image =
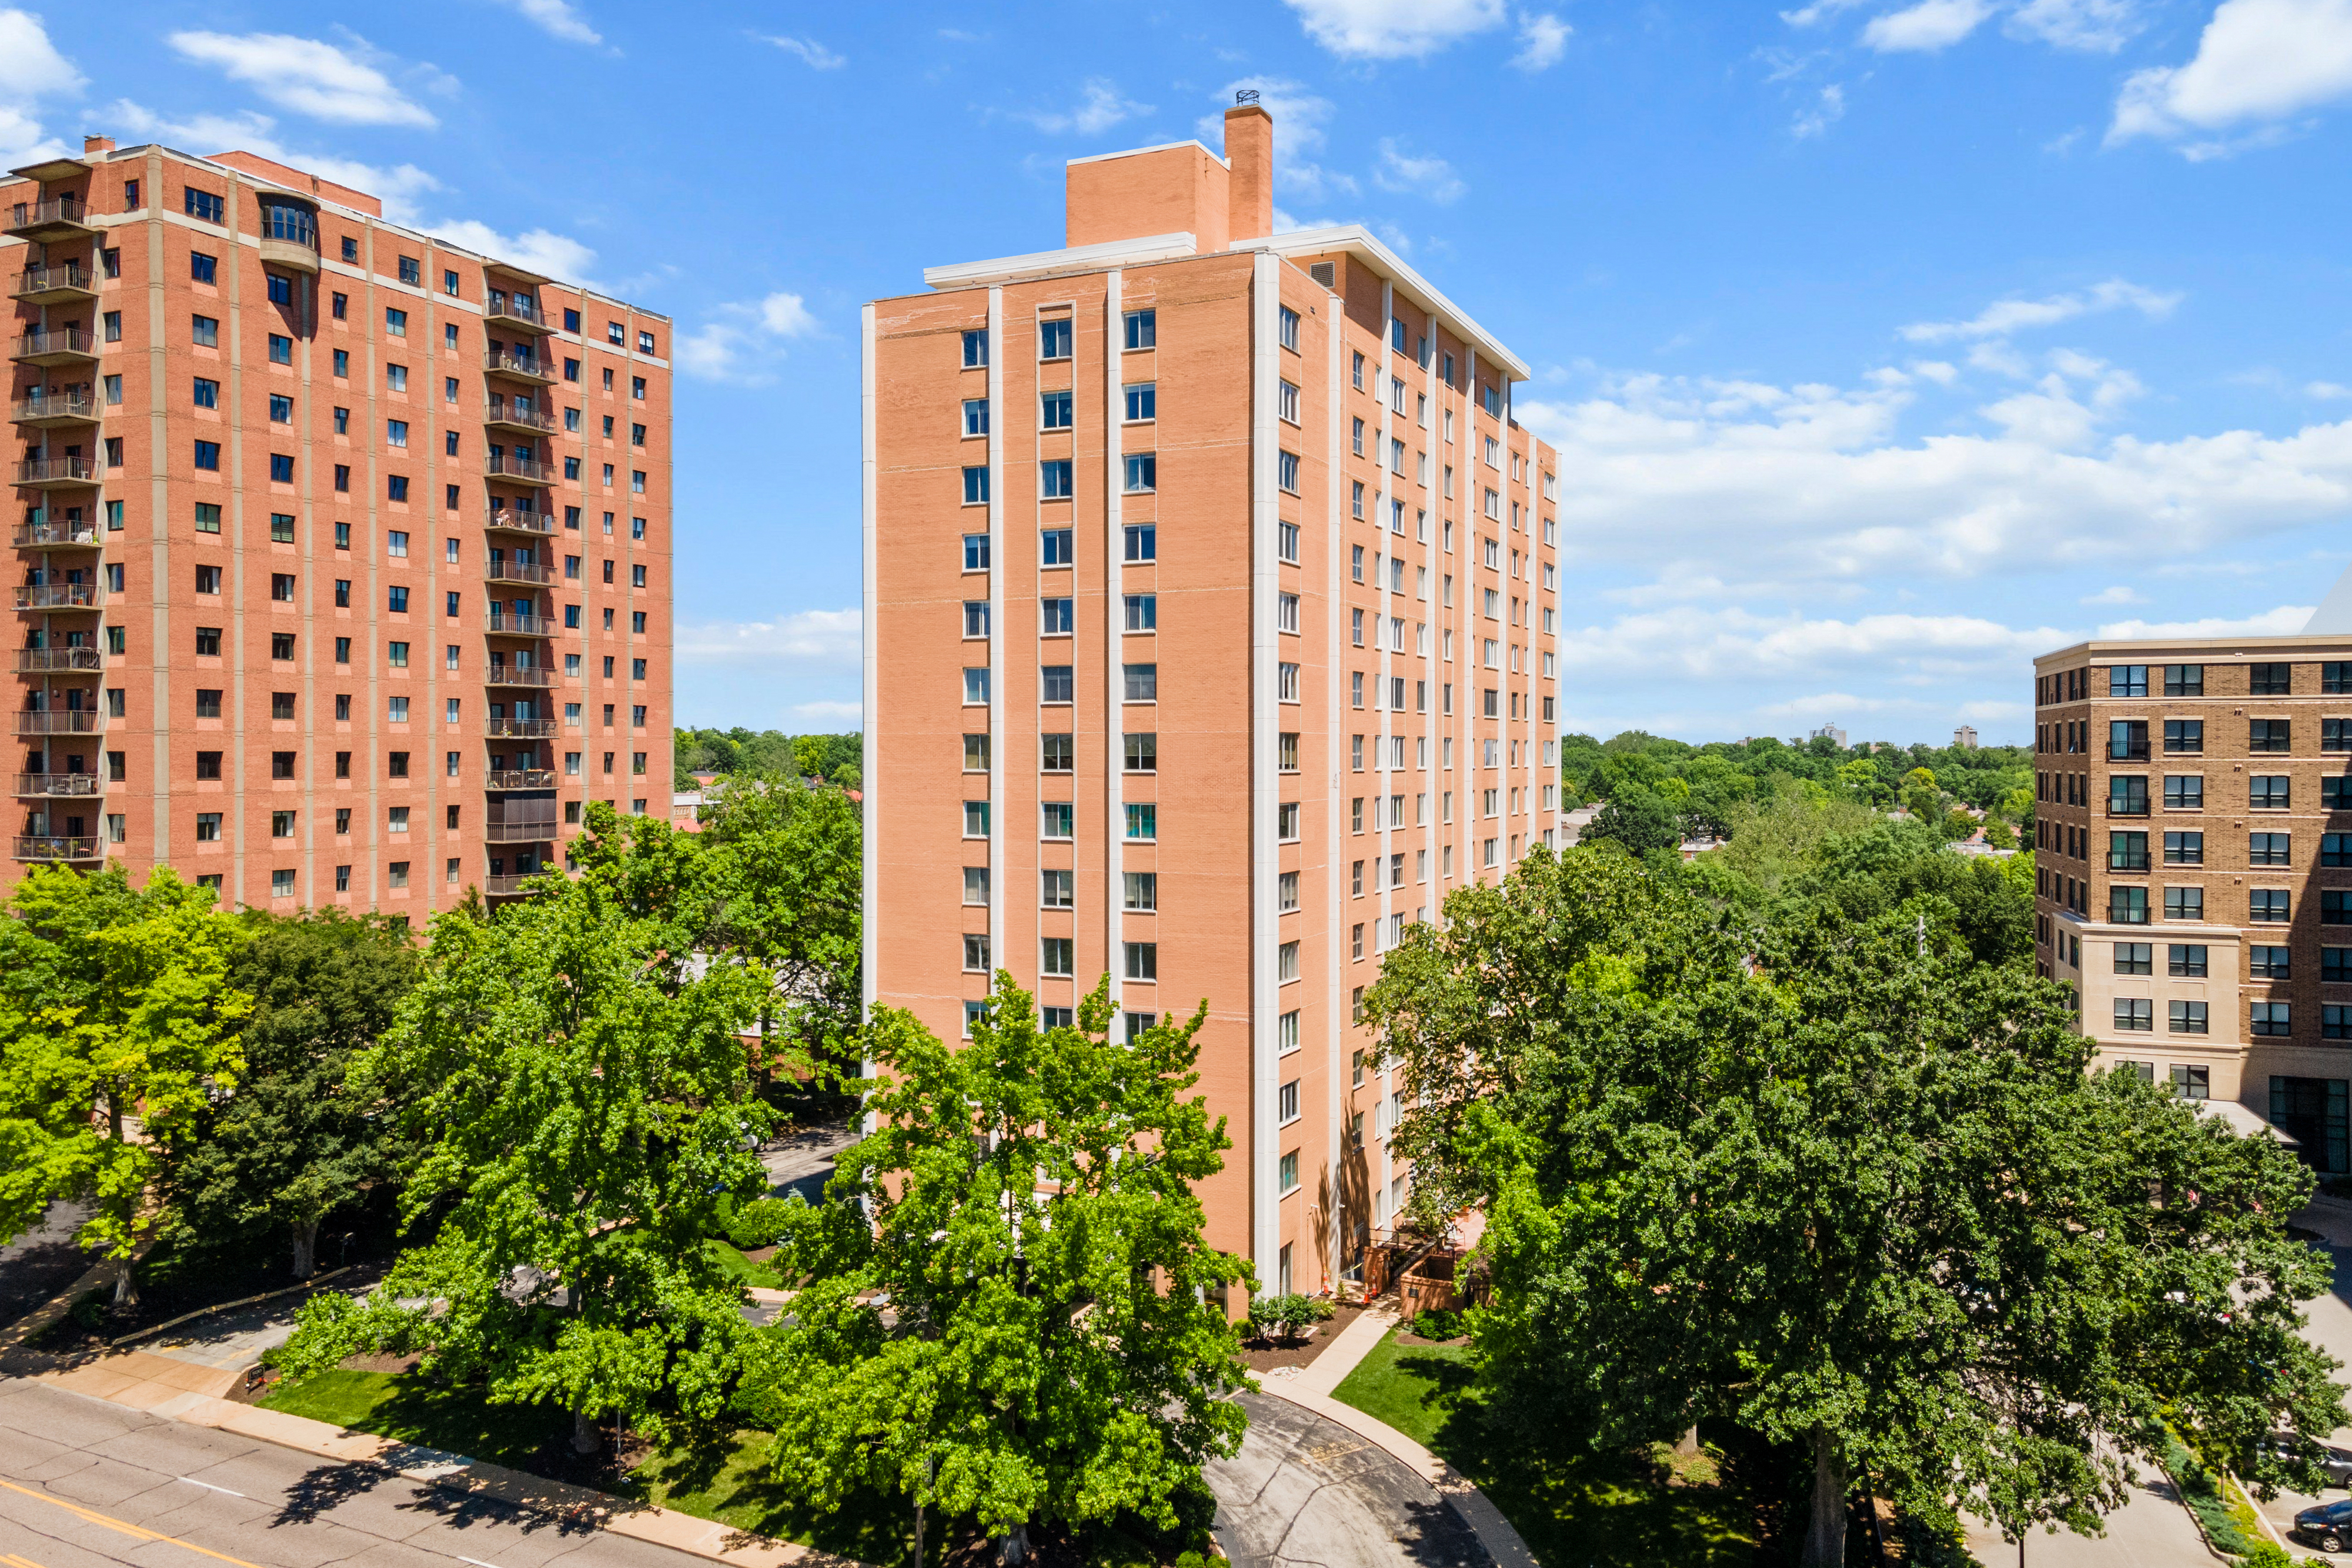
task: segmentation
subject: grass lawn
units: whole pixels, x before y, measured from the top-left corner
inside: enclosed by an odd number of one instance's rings
[[[416,1375],[336,1369],[315,1375],[294,1389],[276,1389],[258,1403],[264,1407],[516,1468],[555,1436],[569,1433],[569,1418],[537,1406],[488,1404],[478,1389],[436,1386]]]
[[[728,1241],[720,1239],[709,1239],[705,1245],[709,1257],[728,1277],[738,1284],[772,1289],[784,1289],[782,1280],[771,1266],[751,1260]]]
[[[1558,1447],[1490,1433],[1483,1406],[1469,1392],[1471,1368],[1464,1347],[1402,1344],[1392,1330],[1335,1390],[1335,1397],[1411,1436],[1475,1481],[1544,1563],[1628,1568],[1668,1562],[1692,1568],[1748,1568],[1758,1552],[1757,1511],[1737,1457],[1676,1458],[1663,1445],[1643,1454],[1580,1454],[1566,1432]]]

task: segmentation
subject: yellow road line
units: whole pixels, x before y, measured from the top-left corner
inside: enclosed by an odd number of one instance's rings
[[[0,1564],[5,1564],[9,1568],[43,1568],[43,1565],[35,1563],[31,1560],[11,1553],[0,1554]]]
[[[144,1542],[158,1542],[181,1547],[237,1568],[261,1568],[259,1565],[102,1514],[49,1494],[0,1479],[0,1487],[60,1508],[88,1522],[110,1529]],[[25,1560],[11,1557],[0,1560],[13,1564],[23,1563]]]

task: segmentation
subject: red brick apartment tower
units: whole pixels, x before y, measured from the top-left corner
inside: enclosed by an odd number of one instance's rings
[[[476,887],[498,896],[556,858],[589,798],[642,813],[670,793],[671,460],[668,320],[384,221],[378,199],[244,152],[205,157],[89,138],[82,153],[18,168],[0,186],[1,259],[15,315],[6,347],[16,436],[18,810],[8,881],[32,862],[170,864],[217,886],[230,906],[338,905],[426,916]]]
[[[954,1039],[1000,966],[1063,1011],[1107,972],[1129,1021],[1187,1013],[1204,996],[1203,1088],[1237,1146],[1206,1197],[1214,1243],[1255,1259],[1263,1289],[1318,1291],[1355,1269],[1405,1194],[1385,1137],[1401,1102],[1350,1010],[1408,923],[1434,917],[1449,888],[1496,876],[1557,830],[1555,457],[1509,419],[1510,390],[1527,367],[1371,235],[1358,227],[1272,234],[1270,118],[1248,104],[1225,116],[1226,158],[1190,141],[1071,162],[1065,249],[927,270],[928,293],[877,301],[864,312],[867,988]]]

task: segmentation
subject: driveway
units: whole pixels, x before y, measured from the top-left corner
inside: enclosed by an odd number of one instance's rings
[[[2012,1568],[2021,1561],[2028,1568],[2210,1568],[2214,1560],[2170,1483],[2151,1467],[2141,1467],[2141,1480],[2123,1508],[2105,1519],[2105,1535],[2086,1538],[2063,1530],[2053,1535],[2038,1531],[2029,1536],[2022,1559],[2015,1543],[2002,1541],[1997,1531],[1972,1519],[1966,1521],[1970,1553],[1987,1568]]]
[[[1251,1420],[1239,1455],[1206,1466],[1206,1477],[1218,1503],[1213,1534],[1236,1568],[1494,1568],[1493,1560],[1458,1514],[1418,1473],[1341,1426],[1281,1398],[1258,1393],[1237,1396]]]
[[[163,1568],[165,1564],[210,1563],[234,1568],[320,1568],[347,1563],[374,1568],[688,1568],[705,1560],[478,1497],[458,1497],[369,1467],[343,1465],[215,1429],[188,1426],[24,1380],[0,1383],[0,1542],[39,1568]]]
[[[812,1205],[822,1200],[824,1186],[835,1172],[836,1154],[859,1136],[850,1124],[809,1127],[793,1132],[760,1155],[770,1180],[769,1197],[783,1197],[796,1193]]]
[[[89,1217],[89,1206],[79,1202],[51,1203],[42,1222],[14,1241],[0,1249],[0,1327],[13,1322],[66,1289],[90,1268],[95,1259],[72,1244],[72,1233]]]

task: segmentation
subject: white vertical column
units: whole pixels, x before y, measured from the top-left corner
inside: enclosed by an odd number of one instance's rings
[[[1276,903],[1279,710],[1276,680],[1279,651],[1275,612],[1278,580],[1276,390],[1278,362],[1279,260],[1263,249],[1254,256],[1252,289],[1253,353],[1251,382],[1251,741],[1250,1033],[1253,1053],[1249,1145],[1251,1155],[1252,1252],[1260,1280],[1272,1282],[1279,1247],[1278,1133],[1276,1106],[1279,918]]]
[[[992,821],[989,841],[989,936],[991,966],[1005,966],[1004,936],[1005,841],[1011,827],[1004,807],[1003,631],[1005,559],[1003,524],[1004,501],[1003,325],[1003,303],[1002,286],[992,286],[988,297],[989,496],[987,516],[989,548],[989,791]]]
[[[1104,568],[1105,701],[1105,962],[1113,1005],[1123,1001],[1123,272],[1114,267],[1106,276],[1105,328],[1106,440]]]

